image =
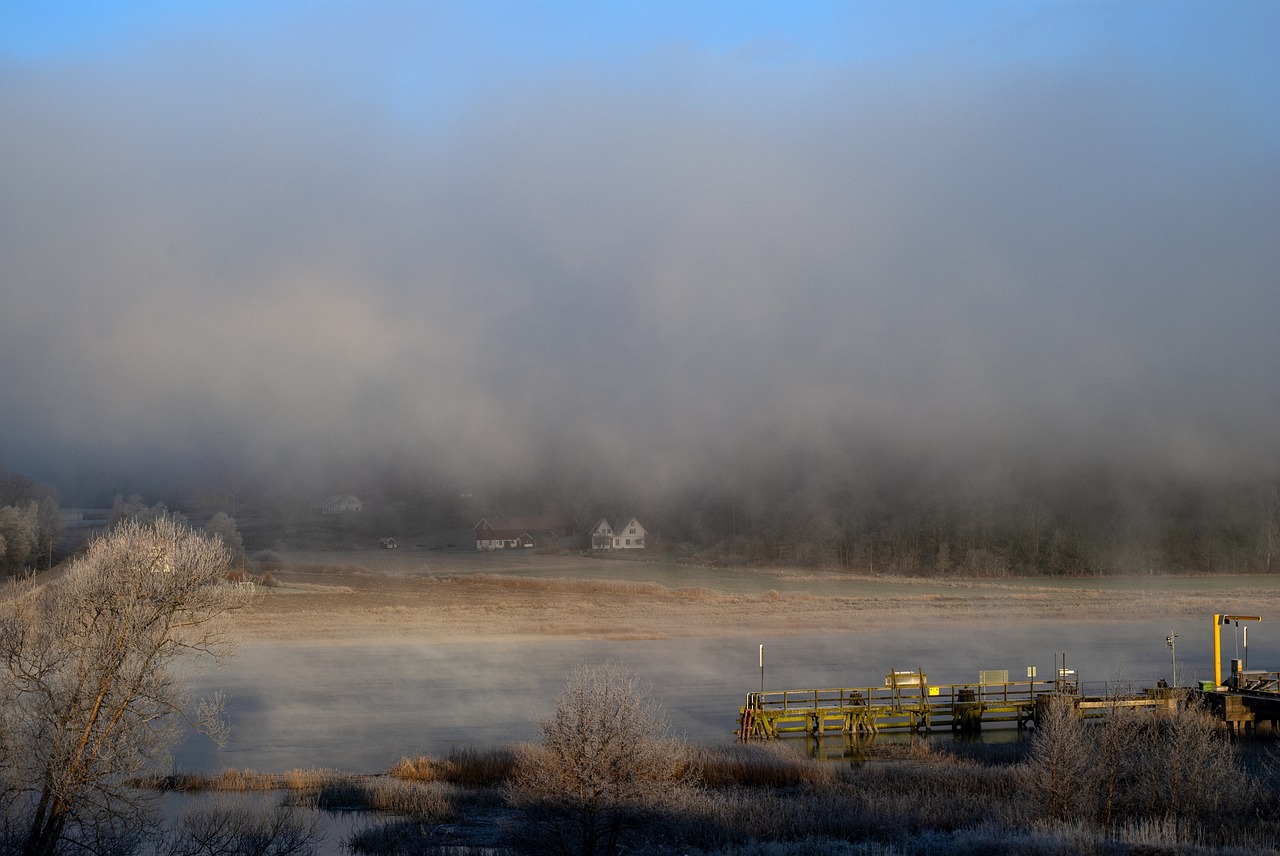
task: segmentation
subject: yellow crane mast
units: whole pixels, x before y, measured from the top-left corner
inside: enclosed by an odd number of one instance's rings
[[[1221,672],[1221,650],[1220,628],[1231,621],[1246,621],[1259,622],[1263,619],[1258,616],[1253,616],[1214,614],[1213,638],[1214,650],[1215,687],[1222,687]]]

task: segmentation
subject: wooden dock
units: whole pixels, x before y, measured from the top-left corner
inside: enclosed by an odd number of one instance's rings
[[[942,727],[957,731],[978,731],[987,723],[1012,723],[1020,730],[1043,719],[1049,703],[1068,699],[1081,718],[1102,718],[1123,709],[1175,710],[1180,699],[1190,699],[1206,707],[1232,735],[1253,733],[1261,726],[1280,735],[1280,671],[1252,671],[1247,669],[1247,624],[1244,628],[1246,659],[1232,659],[1228,680],[1222,681],[1221,628],[1233,623],[1262,621],[1260,616],[1213,614],[1214,682],[1203,682],[1198,689],[1169,688],[1163,683],[1139,693],[1108,691],[1101,696],[1083,695],[1076,670],[1067,669],[1065,652],[1055,664],[1055,680],[1036,681],[1034,667],[1028,669],[1029,680],[1009,682],[1007,670],[981,670],[978,683],[931,684],[922,668],[912,672],[895,670],[886,675],[884,686],[768,691],[763,689],[764,663],[761,644],[761,692],[748,692],[740,709],[736,733],[740,740],[771,739],[793,735],[819,738],[830,733],[854,738],[887,730],[931,731]],[[1171,631],[1166,640],[1172,655],[1177,634]]]
[[[771,739],[788,736],[862,735],[894,730],[925,732],[942,729],[965,732],[979,731],[985,724],[1008,723],[1022,729],[1036,722],[1050,698],[1070,697],[1082,717],[1100,718],[1119,708],[1163,708],[1173,706],[1173,699],[1166,693],[1149,692],[1128,698],[1079,696],[1076,684],[1031,680],[994,683],[929,684],[922,672],[916,680],[887,680],[884,687],[836,688],[749,692],[740,710],[736,733],[740,740]]]
[[[1231,675],[1227,685],[1214,688],[1205,687],[1200,694],[1207,708],[1219,718],[1233,735],[1251,734],[1256,732],[1259,726],[1269,726],[1272,734],[1280,733],[1280,672],[1270,671],[1242,671]]]

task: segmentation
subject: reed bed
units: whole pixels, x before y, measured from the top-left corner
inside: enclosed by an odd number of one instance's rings
[[[263,773],[248,769],[240,770],[230,768],[213,775],[180,773],[162,777],[153,777],[135,781],[136,786],[162,791],[239,793],[280,790],[311,790],[341,782],[345,782],[358,777],[352,774],[325,769],[296,769],[278,773]]]
[[[457,814],[456,796],[449,787],[434,783],[412,782],[385,777],[368,777],[362,779],[331,783],[320,787],[314,793],[307,791],[292,792],[285,800],[288,804],[330,811],[356,811],[392,814],[418,821],[441,823],[455,818]]]
[[[514,750],[507,748],[480,750],[469,748],[454,748],[444,760],[421,756],[413,758],[404,757],[387,772],[388,776],[402,780],[426,782],[441,781],[464,787],[479,788],[503,785],[509,780],[516,767],[517,755]]]
[[[708,747],[690,747],[688,762],[690,775],[707,788],[788,788],[803,785],[817,785],[830,784],[835,781],[836,767],[816,763],[799,755],[788,747],[775,744],[735,745]]]

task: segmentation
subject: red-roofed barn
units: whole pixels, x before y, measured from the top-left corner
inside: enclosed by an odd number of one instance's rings
[[[474,528],[477,551],[541,547],[552,547],[568,543],[575,537],[575,524],[569,517],[545,517],[507,518],[483,518]]]

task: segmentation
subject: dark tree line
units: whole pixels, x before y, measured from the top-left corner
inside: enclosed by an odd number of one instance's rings
[[[363,513],[318,521],[342,537],[370,539],[390,535],[403,539],[443,531],[454,535],[438,542],[465,546],[467,531],[483,516],[570,515],[587,527],[600,517],[638,516],[650,533],[650,547],[700,562],[837,568],[866,573],[960,576],[1257,573],[1280,571],[1280,473],[1218,478],[1175,476],[1119,465],[941,465],[867,453],[838,467],[799,460],[768,470],[725,466],[726,475],[713,483],[669,490],[595,482],[591,474],[552,467],[518,483],[433,480],[420,474],[376,475],[354,487],[366,503]],[[38,566],[34,559],[61,533],[53,491],[0,469],[0,556],[5,570]],[[320,525],[306,498],[290,497],[278,485],[270,495],[241,489],[242,516],[251,518],[243,538],[249,550],[275,546],[282,532],[306,532]],[[137,497],[116,500],[111,517],[141,519],[169,512],[163,505],[147,506]]]
[[[1191,482],[1169,478],[1135,479],[1096,469],[1049,481],[1024,480],[985,486],[968,481],[907,475],[883,481],[815,489],[804,484],[789,491],[696,495],[653,516],[653,529],[667,544],[682,544],[709,561],[833,567],[872,573],[974,576],[1031,575],[1071,576],[1146,573],[1270,573],[1280,569],[1280,505],[1276,481]]]
[[[650,533],[650,547],[708,563],[841,568],[857,572],[954,576],[1252,573],[1280,572],[1280,477],[1193,479],[1108,466],[993,468],[928,466],[894,461],[832,471],[800,464],[779,473],[736,473],[718,483],[659,493],[603,485],[551,471],[529,484],[484,484],[473,495],[419,488],[369,492],[363,522],[408,533],[449,527],[469,528],[479,517],[497,515],[570,514],[586,527],[600,517],[638,516]]]

